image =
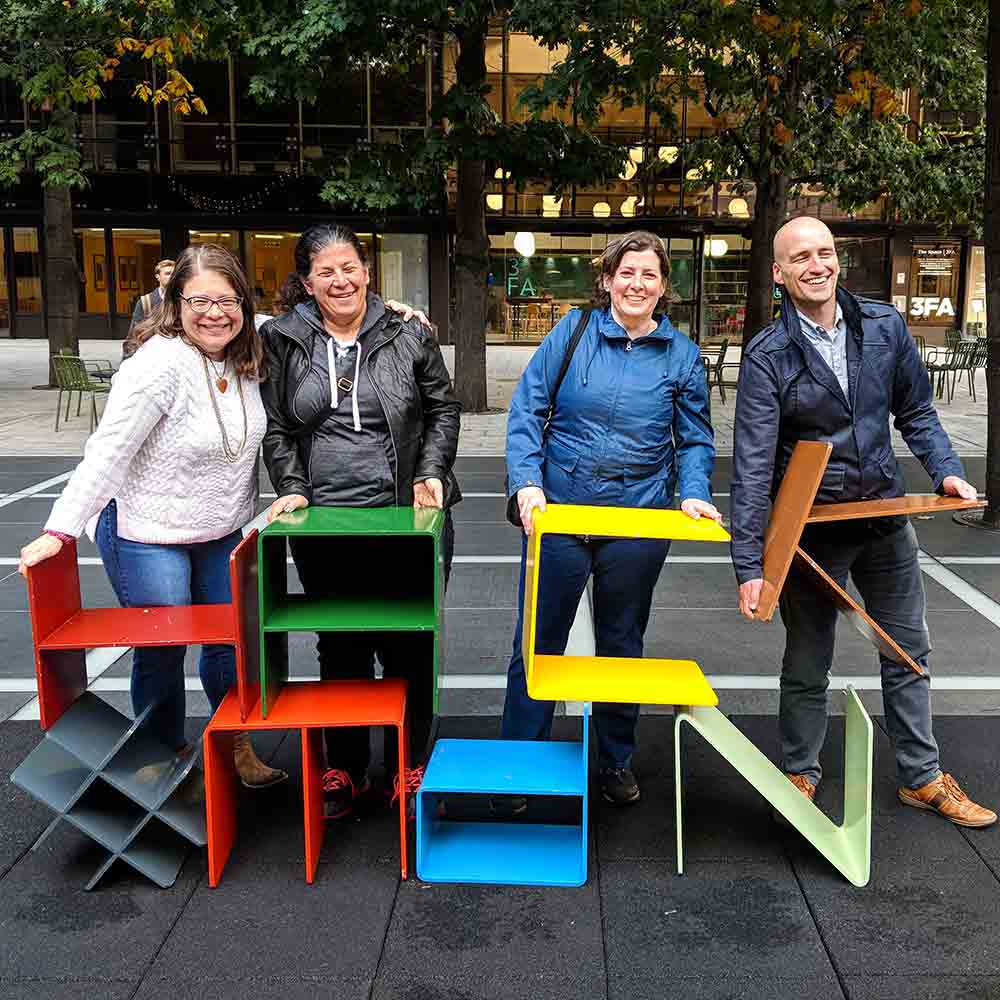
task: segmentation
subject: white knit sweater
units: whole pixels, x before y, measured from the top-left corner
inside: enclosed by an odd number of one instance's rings
[[[100,424],[87,442],[84,456],[54,506],[45,528],[79,537],[88,523],[112,499],[116,499],[118,533],[122,538],[145,543],[184,544],[220,539],[240,527],[254,516],[255,459],[265,431],[266,419],[257,383],[241,379],[247,415],[247,441],[239,457],[233,464],[225,459],[220,428],[209,395],[214,392],[232,450],[238,447],[243,431],[243,417],[233,368],[227,368],[228,390],[223,394],[207,383],[202,355],[182,339],[154,336],[119,367]]]

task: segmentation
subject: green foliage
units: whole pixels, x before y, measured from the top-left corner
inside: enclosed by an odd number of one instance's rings
[[[882,193],[892,193],[904,214],[925,217],[928,209],[956,218],[975,217],[970,200],[982,176],[981,164],[971,170],[977,142],[951,140],[937,128],[917,128],[900,106],[897,95],[914,87],[927,108],[981,109],[984,104],[985,4],[940,0],[883,0],[872,4],[847,0],[770,0],[758,3],[729,0],[621,0],[615,5],[595,6],[569,40],[568,53],[542,85],[527,92],[524,100],[536,113],[551,105],[573,105],[582,122],[596,123],[606,101],[625,108],[645,99],[653,126],[675,128],[680,97],[702,107],[714,123],[715,131],[687,150],[687,166],[697,174],[690,187],[711,180],[762,182],[773,175],[787,176],[793,184],[820,183],[847,207],[856,208]],[[640,172],[664,170],[656,160],[640,165]],[[926,169],[930,191],[917,198]]]
[[[155,91],[150,83],[137,88],[137,98],[157,103],[168,99],[181,114],[206,109],[175,65],[177,60],[217,44],[221,24],[232,23],[231,12],[213,3],[185,3],[183,12],[172,0],[35,0],[29,4],[18,0],[0,0],[0,77],[12,81],[21,97],[30,106],[35,124],[18,136],[0,143],[0,184],[14,184],[24,170],[34,170],[45,186],[86,186],[77,139],[77,109],[103,97],[105,84],[116,76],[123,61],[130,59],[148,65],[162,65],[164,83]],[[206,17],[214,18],[212,32],[206,28]]]

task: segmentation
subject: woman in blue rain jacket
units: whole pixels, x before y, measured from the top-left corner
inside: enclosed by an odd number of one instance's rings
[[[533,356],[515,391],[507,424],[508,507],[529,534],[533,509],[553,503],[648,508],[669,508],[679,487],[681,509],[691,517],[721,518],[711,501],[710,480],[715,453],[706,376],[697,346],[672,325],[665,312],[670,295],[669,260],[659,237],[638,230],[611,243],[599,261],[593,309],[560,386],[555,384],[582,313],[574,309],[556,325]],[[536,641],[538,653],[562,654],[587,580],[592,576],[597,656],[641,657],[653,591],[669,549],[669,541],[546,535],[543,541]],[[639,706],[624,704],[594,705],[602,795],[619,806],[639,800],[640,791],[631,768]],[[508,677],[502,732],[505,738],[548,738],[555,704],[528,698],[521,648],[526,537],[523,541],[517,622]],[[524,811],[523,798],[497,805],[508,812]]]

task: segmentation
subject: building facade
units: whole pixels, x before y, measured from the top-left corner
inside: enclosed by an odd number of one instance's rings
[[[208,99],[209,114],[194,120],[140,104],[131,95],[137,81],[124,76],[109,83],[105,97],[82,115],[80,140],[91,184],[73,197],[82,337],[121,339],[139,295],[153,287],[153,266],[189,243],[211,241],[228,246],[242,259],[255,288],[258,311],[269,312],[282,281],[292,269],[296,236],[311,222],[335,217],[319,195],[324,165],[358,142],[396,142],[406,131],[428,128],[431,97],[453,74],[452,51],[433,50],[403,78],[384,78],[372,68],[329,73],[325,93],[315,105],[259,106],[244,96],[254,65],[243,58],[191,67],[188,74]],[[558,198],[541,185],[517,193],[498,170],[485,195],[490,249],[487,342],[535,345],[565,311],[590,299],[593,260],[616,234],[640,226],[661,235],[670,253],[675,325],[704,343],[738,342],[742,329],[753,192],[727,183],[703,183],[686,165],[686,147],[713,125],[696,100],[684,101],[674,132],[647,126],[642,108],[608,110],[600,130],[630,149],[630,163],[615,182],[599,188],[573,188]],[[983,246],[959,231],[942,236],[939,227],[898,224],[886,199],[850,217],[809,189],[790,206],[790,214],[812,214],[826,220],[838,237],[843,281],[848,288],[895,304],[928,343],[941,342],[946,330],[985,325],[985,262]],[[357,230],[368,249],[377,291],[430,311],[444,342],[450,340],[452,219],[418,214],[381,220],[337,215]],[[44,337],[45,295],[41,190],[27,181],[0,201],[0,337]],[[559,55],[496,27],[487,49],[491,103],[502,120],[518,120],[520,91],[543,78]],[[8,81],[0,81],[0,138],[14,135],[33,120]],[[642,168],[656,160],[656,172]]]

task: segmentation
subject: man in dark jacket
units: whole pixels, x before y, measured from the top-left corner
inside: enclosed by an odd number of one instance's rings
[[[732,491],[732,551],[742,613],[752,620],[761,595],[763,542],[770,500],[779,486],[794,446],[800,440],[828,441],[834,446],[816,499],[822,503],[898,497],[905,492],[889,433],[889,415],[940,493],[976,499],[976,490],[965,480],[962,465],[934,410],[929,379],[905,322],[894,307],[838,290],[839,263],[831,231],[817,219],[799,218],[784,225],[775,237],[773,275],[784,292],[781,317],[755,338],[744,354],[737,396]],[[916,535],[907,517],[813,525],[802,534],[803,547],[842,586],[850,575],[864,599],[867,611],[920,666],[926,668],[930,645]],[[779,715],[784,770],[800,791],[812,800],[821,776],[819,753],[826,735],[826,695],[833,656],[836,608],[805,574],[792,567],[779,602],[787,639],[781,674]],[[894,745],[900,781],[899,798],[906,805],[937,812],[960,826],[979,827],[995,823],[997,814],[972,802],[949,774],[942,774],[931,724],[929,681],[898,662],[880,657],[886,723]]]

